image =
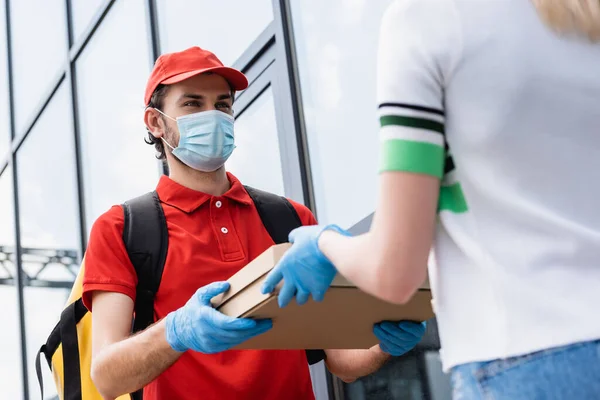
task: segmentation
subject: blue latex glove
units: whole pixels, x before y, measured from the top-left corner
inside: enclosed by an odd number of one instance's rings
[[[168,314],[166,318],[166,340],[173,349],[180,352],[190,349],[196,351],[209,354],[225,351],[253,337],[268,331],[272,326],[271,320],[258,320],[235,318],[220,313],[211,306],[210,300],[215,296],[225,292],[229,289],[229,282],[215,282],[197,290],[184,306],[177,310]]]
[[[321,251],[318,246],[319,236],[326,230],[332,230],[349,237],[349,233],[334,225],[322,226],[317,225],[313,226],[303,226],[292,231],[289,236],[289,241],[293,244],[274,268],[268,275],[262,289],[262,294],[271,293],[280,281],[284,280],[283,286],[278,296],[279,307],[285,307],[295,295],[298,305],[306,304],[310,294],[315,301],[322,301],[337,272],[334,266]]]
[[[385,352],[393,356],[399,356],[409,351],[416,346],[421,339],[425,332],[426,322],[419,323],[407,321],[393,322],[386,321],[374,325],[374,333],[380,341],[380,348]]]

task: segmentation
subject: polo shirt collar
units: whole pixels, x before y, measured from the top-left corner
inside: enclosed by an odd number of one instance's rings
[[[177,208],[187,213],[191,213],[197,209],[212,198],[219,196],[214,196],[188,188],[174,181],[164,174],[160,179],[156,189],[159,199],[164,203]],[[227,176],[231,186],[230,188],[222,197],[244,205],[248,205],[252,204],[252,200],[242,184],[234,175],[228,172]]]

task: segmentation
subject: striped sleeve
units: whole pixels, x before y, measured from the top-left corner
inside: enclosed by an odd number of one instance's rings
[[[452,58],[452,46],[448,37],[452,13],[445,9],[453,2],[448,0],[396,0],[385,13],[380,34],[378,55],[377,88],[379,111],[381,149],[380,160],[380,171],[403,171],[428,175],[440,178],[444,175],[445,148],[445,135],[444,88]]]

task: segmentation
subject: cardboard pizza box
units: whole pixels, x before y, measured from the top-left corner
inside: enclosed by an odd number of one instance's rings
[[[230,287],[229,291],[213,299],[213,306],[223,313],[230,316],[258,319],[269,318],[273,320],[273,329],[240,345],[235,349],[365,349],[376,345],[379,341],[372,332],[374,324],[385,320],[396,321],[404,320],[421,321],[428,320],[434,316],[431,303],[431,293],[427,279],[409,302],[403,305],[395,305],[376,298],[360,290],[341,276],[337,275],[322,302],[315,302],[311,297],[305,305],[298,306],[294,300],[284,308],[279,308],[277,301],[277,293],[282,284],[271,294],[262,294],[260,289],[267,275],[291,245],[287,243],[271,247],[228,280]]]

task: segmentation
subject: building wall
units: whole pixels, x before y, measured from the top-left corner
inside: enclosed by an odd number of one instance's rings
[[[143,92],[153,62],[159,54],[198,45],[214,51],[225,64],[244,70],[252,84],[235,99],[237,148],[226,166],[245,183],[293,198],[312,208],[321,223],[335,222],[348,228],[354,225],[374,211],[378,146],[375,95],[375,58],[379,19],[390,0],[375,2],[363,0],[228,0],[226,8],[208,0],[0,0],[0,303],[3,307],[0,341],[4,347],[0,361],[0,399],[39,399],[34,364],[35,354],[57,321],[77,271],[93,221],[112,205],[153,189],[165,166],[154,158],[153,148],[144,143]],[[429,342],[408,355],[394,360],[378,373],[347,386],[326,373],[322,363],[311,370],[318,399],[448,399],[447,377],[439,374],[436,331],[429,332]],[[43,367],[48,400],[56,395],[49,372]]]

